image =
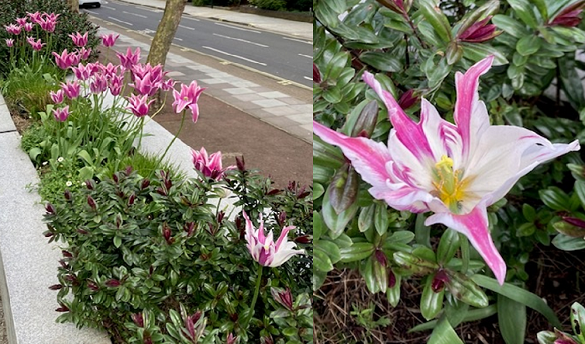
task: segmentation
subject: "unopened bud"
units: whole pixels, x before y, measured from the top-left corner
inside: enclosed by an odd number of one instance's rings
[[[142,180],[141,185],[141,189],[143,190],[147,188],[150,184],[150,180],[145,178],[145,179]]]
[[[97,208],[97,206],[95,201],[89,194],[87,198],[87,203],[90,207],[92,210],[96,210]]]
[[[49,286],[49,289],[52,290],[59,290],[63,288],[63,285],[61,284],[56,284]]]
[[[64,196],[65,200],[69,202],[70,201],[72,200],[72,196],[73,197],[71,192],[69,191],[71,190],[65,190],[64,192]]]
[[[431,285],[431,288],[433,292],[437,293],[443,290],[445,283],[449,281],[449,277],[444,270],[443,271],[442,269],[437,272],[433,278]]]
[[[275,288],[271,288],[271,293],[274,300],[281,305],[287,309],[292,311],[293,309],[293,300],[291,291],[288,287],[284,290]]]
[[[233,333],[229,333],[226,340],[226,344],[235,344],[238,337],[233,335]]]
[[[89,179],[85,181],[85,186],[86,184],[87,189],[92,190],[93,190],[95,185],[94,184],[93,180]]]
[[[303,236],[299,236],[293,239],[294,242],[302,244],[310,244],[312,239],[310,235],[301,235]]]
[[[165,224],[164,222],[162,229],[162,233],[164,238],[167,243],[167,244],[171,245],[174,241],[173,237],[172,239],[171,237],[172,233],[171,229],[166,222]]]
[[[415,95],[414,94],[414,89],[409,89],[408,91],[404,92],[401,96],[398,101],[399,106],[404,110],[408,109],[412,106],[418,101],[420,97]]]
[[[244,156],[240,156],[242,157],[235,157],[236,163],[236,165],[239,171],[245,171],[245,163]]]
[[[133,321],[138,327],[143,328],[144,326],[144,322],[142,313],[135,313],[131,315],[132,322]]]
[[[136,199],[136,194],[134,193],[132,193],[129,197],[127,204],[128,206],[132,206],[134,203]]]
[[[389,288],[393,288],[396,284],[396,277],[394,273],[390,268],[388,271],[388,286]]]
[[[374,253],[376,260],[384,267],[386,267],[388,263],[388,260],[386,256],[382,250],[376,249]]]
[[[313,63],[313,82],[318,84],[322,82],[321,74],[318,67],[317,67],[315,63]]]
[[[87,286],[90,290],[94,291],[98,291],[99,290],[99,286],[93,281],[89,280],[87,280]]]
[[[69,310],[69,308],[63,304],[61,303],[60,302],[60,307],[56,309],[55,310],[55,311],[60,312],[68,312]]]
[[[191,236],[193,234],[195,227],[195,223],[193,222],[189,222],[184,225],[184,229],[187,233],[188,236]]]
[[[56,212],[55,208],[51,203],[47,203],[45,207],[45,211],[46,210],[48,214],[55,214]]]
[[[119,280],[113,279],[111,279],[107,281],[106,280],[105,284],[107,287],[116,288],[114,287],[118,287],[122,284],[121,283]]]

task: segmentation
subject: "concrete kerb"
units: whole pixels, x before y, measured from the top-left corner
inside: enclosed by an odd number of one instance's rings
[[[39,183],[37,172],[29,157],[20,147],[21,138],[16,129],[2,95],[0,95],[0,128],[10,128],[0,133],[0,172],[0,290],[4,311],[9,344],[112,344],[106,332],[88,328],[79,329],[70,323],[60,324],[55,321],[59,314],[55,310],[58,306],[55,292],[48,289],[49,286],[57,283],[57,265],[61,255],[60,247],[56,243],[48,244],[42,233],[47,229],[41,218],[45,212],[39,195],[29,188]],[[141,148],[142,153],[161,154],[174,136],[156,122],[147,118]],[[197,178],[191,160],[191,148],[178,138],[169,150],[165,160],[183,171],[190,178]],[[234,199],[222,199],[222,209],[233,218],[238,211],[233,205]],[[220,198],[213,198],[210,203],[216,205]]]

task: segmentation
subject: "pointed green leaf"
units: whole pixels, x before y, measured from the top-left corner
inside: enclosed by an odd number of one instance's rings
[[[526,325],[526,306],[523,304],[515,301],[500,294],[497,294],[498,323],[501,334],[507,344],[523,344],[525,339]]]

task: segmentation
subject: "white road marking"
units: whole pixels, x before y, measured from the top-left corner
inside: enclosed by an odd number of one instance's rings
[[[314,80],[312,78],[304,76],[304,79],[309,80]]]
[[[212,34],[215,36],[221,37],[223,38],[230,39],[238,41],[255,45],[262,47],[269,47],[269,46],[262,44],[238,38],[231,37],[214,33]]]
[[[313,43],[309,41],[298,39],[291,38],[285,37],[281,37],[284,39],[298,42],[307,44],[311,44],[312,45]]]
[[[183,17],[189,20],[197,21],[201,21],[199,19],[188,17]]]
[[[102,6],[105,8],[112,10],[116,10],[118,9],[108,6]]]
[[[143,18],[146,18],[144,19],[148,18],[147,16],[143,15],[130,12],[124,11],[122,12],[128,14],[135,16]]]
[[[183,41],[183,39],[176,37],[174,37],[174,39],[179,41]]]
[[[133,26],[133,24],[125,21],[123,21],[113,17],[109,17],[107,18],[124,24],[131,26]]]
[[[83,11],[94,15],[98,15],[98,13],[90,10],[84,9]]]
[[[297,54],[300,56],[308,58],[313,59],[313,56],[308,55],[304,54]]]
[[[202,46],[202,48],[207,49],[223,54],[237,58],[253,63],[261,65],[266,66],[266,64],[261,62],[255,61],[241,56],[232,54],[206,46]]]
[[[195,31],[195,30],[194,28],[181,25],[179,25],[179,27],[190,30]]]
[[[253,30],[247,29],[242,28],[229,25],[228,25],[221,23],[213,23],[216,25],[222,26],[238,30],[250,32],[256,33],[260,34],[261,32]]]

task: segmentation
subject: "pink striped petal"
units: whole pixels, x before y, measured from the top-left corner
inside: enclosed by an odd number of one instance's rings
[[[429,157],[433,157],[432,149],[429,143],[421,125],[416,123],[407,115],[388,91],[382,89],[381,84],[376,80],[372,74],[368,72],[364,72],[363,78],[364,82],[370,86],[378,95],[382,100],[387,108],[390,120],[397,133],[399,139],[413,154],[419,161],[425,160]]]
[[[458,72],[455,76],[456,84],[457,97],[454,114],[454,119],[462,139],[463,148],[462,153],[464,158],[467,157],[470,151],[479,138],[477,137],[490,125],[488,114],[483,103],[479,101],[478,89],[479,81],[479,77],[487,72],[491,67],[494,57],[488,56],[474,65],[463,74]]]
[[[386,181],[390,178],[385,164],[391,161],[391,157],[387,147],[382,143],[361,137],[350,137],[332,130],[316,122],[313,122],[313,129],[314,133],[327,143],[340,147],[345,157],[351,161],[352,165],[361,176],[363,180],[367,182],[375,188],[386,189]]]
[[[457,215],[450,213],[437,213],[431,216],[425,221],[425,225],[429,225],[441,223],[465,235],[474,247],[483,258],[494,274],[501,286],[504,283],[507,269],[506,264],[493,243],[488,227],[487,211],[485,204],[479,203],[470,213],[463,215]]]

